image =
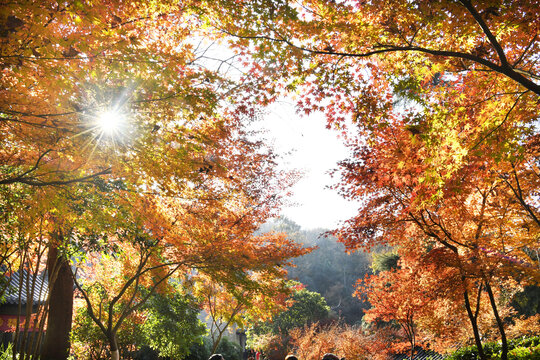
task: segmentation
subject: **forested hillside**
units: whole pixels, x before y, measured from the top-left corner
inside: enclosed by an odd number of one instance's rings
[[[306,286],[308,290],[320,293],[326,300],[332,311],[344,321],[349,324],[354,324],[360,322],[363,315],[363,309],[368,308],[368,304],[364,303],[357,298],[352,296],[356,279],[363,278],[366,273],[370,272],[371,255],[362,252],[346,253],[344,245],[338,242],[335,237],[324,234],[328,229],[303,229],[297,224],[287,218],[281,218],[265,226],[269,227],[264,231],[273,230],[286,232],[291,239],[308,247],[317,246],[316,250],[294,260],[295,267],[288,268],[290,278],[297,280]]]

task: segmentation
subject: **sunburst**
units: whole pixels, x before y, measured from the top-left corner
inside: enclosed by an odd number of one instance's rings
[[[97,114],[95,124],[95,129],[103,136],[112,138],[116,138],[121,136],[125,129],[126,122],[125,115],[117,109],[108,109]]]
[[[108,154],[116,154],[127,142],[133,135],[132,125],[130,119],[130,113],[125,106],[111,106],[109,107],[103,107],[91,112],[87,112],[84,116],[86,125],[86,129],[76,134],[74,137],[85,136],[86,138],[85,143],[80,150],[85,153],[89,148],[88,161],[94,156],[95,151],[99,148],[108,148]]]

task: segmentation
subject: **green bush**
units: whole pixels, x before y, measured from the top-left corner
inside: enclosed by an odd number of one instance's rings
[[[509,351],[508,356],[509,360],[540,360],[540,336],[536,336],[534,337],[513,339],[508,341]],[[468,346],[460,349],[451,354],[446,360],[477,360],[479,358],[476,346]],[[483,345],[484,352],[487,357],[493,360],[498,360],[501,356],[501,342],[488,342]]]
[[[12,358],[12,343],[8,343],[7,347],[4,350],[4,347],[0,345],[0,360],[11,360]]]
[[[538,346],[530,347],[517,347],[509,351],[509,360],[540,360],[540,345],[536,345]]]
[[[225,337],[220,341],[216,352],[222,354],[226,360],[242,360],[242,349],[240,345],[232,341]]]
[[[540,336],[536,336],[532,337],[525,337],[514,339],[513,339],[508,343],[512,344],[511,348],[518,347],[534,347],[540,345]]]
[[[225,337],[223,337],[218,346],[216,353],[222,354],[225,360],[242,360],[242,349],[240,345],[232,341]],[[206,360],[210,357],[211,353],[211,338],[205,337],[202,343],[197,343],[193,344],[190,348],[189,355],[184,358],[184,360]]]
[[[207,337],[204,337],[202,341],[194,343],[190,346],[189,353],[184,360],[207,360],[211,354],[210,355],[211,350],[211,346],[210,341]]]

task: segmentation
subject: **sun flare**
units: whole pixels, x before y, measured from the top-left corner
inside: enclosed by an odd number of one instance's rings
[[[113,136],[121,131],[124,122],[124,118],[121,113],[115,110],[108,110],[101,113],[97,116],[97,127],[104,135]]]

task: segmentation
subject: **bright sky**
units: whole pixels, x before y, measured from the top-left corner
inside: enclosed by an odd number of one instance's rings
[[[276,152],[282,154],[284,162],[289,169],[303,170],[305,174],[304,178],[296,184],[292,190],[294,194],[291,200],[297,205],[284,208],[282,214],[306,229],[317,228],[331,229],[337,227],[340,221],[346,220],[354,215],[358,207],[345,200],[335,191],[325,188],[335,182],[328,173],[332,169],[336,168],[337,162],[347,157],[347,150],[337,137],[337,133],[325,128],[326,122],[323,114],[317,113],[301,117],[296,113],[292,101],[280,101],[270,107],[268,114],[264,119],[262,126],[269,131],[267,138],[273,141]],[[207,65],[222,66],[221,62],[214,62],[213,58],[223,58],[225,54],[232,56],[232,52],[223,47],[212,44],[204,53],[209,58],[203,60]]]
[[[267,138],[273,140],[276,151],[281,154],[287,167],[302,170],[305,174],[304,178],[297,183],[292,190],[294,194],[292,200],[296,205],[284,209],[282,214],[306,229],[315,228],[335,228],[340,221],[346,220],[354,215],[357,209],[356,205],[343,199],[336,191],[326,188],[337,181],[327,173],[336,167],[337,162],[347,157],[348,151],[337,136],[336,132],[325,128],[326,122],[323,114],[317,113],[301,117],[295,113],[294,106],[291,102],[278,102],[271,107],[264,121],[263,127],[269,130]]]

